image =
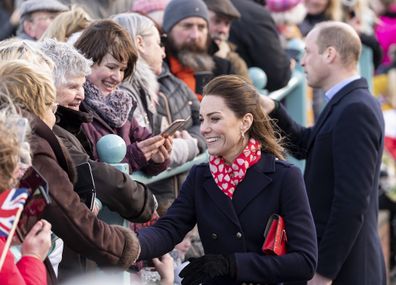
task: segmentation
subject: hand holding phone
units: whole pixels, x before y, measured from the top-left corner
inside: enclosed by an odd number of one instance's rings
[[[45,220],[41,220],[35,223],[35,224],[26,236],[22,245],[22,256],[33,256],[43,261],[47,256],[48,253],[51,246],[51,224]]]
[[[176,131],[181,130],[189,119],[191,117],[189,117],[185,119],[178,119],[172,122],[165,130],[161,132],[161,136],[165,137],[166,138],[174,135]]]

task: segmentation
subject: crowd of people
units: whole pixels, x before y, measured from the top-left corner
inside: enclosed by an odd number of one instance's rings
[[[363,44],[370,48],[377,73],[392,68],[393,39],[391,33],[394,3],[324,0],[112,0],[104,1],[38,0],[3,0],[0,6],[0,284],[86,284],[110,281],[113,272],[129,272],[130,284],[306,284],[310,285],[387,284],[388,276],[378,232],[378,190],[385,135],[384,117],[379,102],[370,92],[367,80],[360,76],[358,66]],[[300,125],[291,118],[282,103],[260,94],[249,78],[248,67],[260,67],[268,78],[267,91],[275,91],[287,85],[297,65],[303,69],[314,99],[315,124],[309,127]],[[106,135],[118,135],[125,144],[126,154],[122,161],[130,171],[124,172],[101,160],[96,144]],[[147,185],[134,181],[129,174],[139,170],[150,177],[186,163],[203,153],[208,153],[208,162],[193,166],[188,172]],[[109,224],[99,217],[104,206],[127,221],[128,226]],[[297,39],[304,42],[303,54],[296,56],[287,43]],[[178,118],[186,121],[175,133],[166,136],[164,132]],[[304,171],[286,161],[289,155],[306,161]],[[98,268],[103,270],[106,277],[93,273]],[[34,222],[26,223],[28,213]],[[29,230],[22,235],[21,226]]]

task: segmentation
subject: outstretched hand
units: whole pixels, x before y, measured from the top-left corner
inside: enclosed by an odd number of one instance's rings
[[[227,256],[221,255],[208,254],[198,258],[193,258],[189,260],[191,262],[180,272],[179,276],[183,278],[182,285],[197,285],[204,282],[208,281],[216,277],[227,276],[231,278],[235,278],[236,274],[236,269],[235,258],[232,254]]]
[[[155,267],[161,277],[161,285],[168,285],[174,284],[174,270],[173,259],[168,252],[167,254],[166,254],[159,258],[153,258],[152,260]]]

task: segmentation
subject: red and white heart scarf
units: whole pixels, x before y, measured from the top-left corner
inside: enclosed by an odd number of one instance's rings
[[[261,144],[257,141],[255,139],[251,138],[245,148],[242,152],[234,161],[231,165],[227,164],[222,157],[219,157],[210,155],[209,160],[209,164],[211,173],[215,181],[218,186],[223,192],[226,195],[231,199],[235,190],[237,186],[244,178],[246,174],[247,169],[259,161],[261,157]]]

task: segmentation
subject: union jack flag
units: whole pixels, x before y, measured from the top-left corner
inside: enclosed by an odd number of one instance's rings
[[[26,188],[20,188],[14,189],[7,190],[0,194],[0,237],[7,237],[11,231],[12,227],[13,227],[14,223],[17,223],[16,219],[18,215],[18,212],[22,211],[29,194],[29,190]]]

